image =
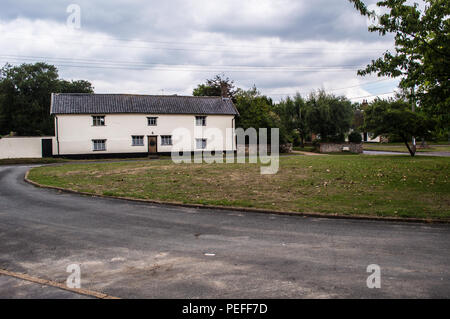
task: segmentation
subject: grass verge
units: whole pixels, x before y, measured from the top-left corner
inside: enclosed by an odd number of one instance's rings
[[[23,165],[32,164],[44,164],[61,163],[69,161],[67,159],[57,158],[12,158],[10,159],[0,159],[0,165],[14,165],[19,164]]]
[[[408,152],[408,150],[404,144],[396,143],[389,144],[375,143],[365,143],[363,147],[365,149],[363,150],[380,151],[405,152]],[[418,142],[418,145],[417,152],[450,152],[450,145],[429,145],[429,148],[425,148],[423,149],[419,148],[420,146],[420,142]]]
[[[395,217],[438,219],[450,219],[450,188],[449,184],[450,158],[395,156],[368,156],[364,155],[346,156],[329,155],[325,157],[312,157],[304,156],[280,158],[280,171],[275,175],[260,175],[260,164],[175,164],[168,160],[137,162],[74,164],[33,168],[28,175],[29,179],[43,185],[59,187],[98,195],[117,196],[177,203],[245,207],[294,212]]]

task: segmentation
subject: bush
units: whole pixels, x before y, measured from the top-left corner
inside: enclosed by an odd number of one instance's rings
[[[344,143],[345,141],[345,135],[343,133],[340,133],[330,136],[324,140],[324,142],[337,143]]]
[[[312,146],[315,146],[313,147],[318,148],[320,146],[321,140],[319,139],[314,139],[312,142]]]
[[[348,137],[349,141],[349,142],[353,143],[357,143],[358,144],[362,142],[362,138],[361,133],[357,131],[354,131],[350,133]]]

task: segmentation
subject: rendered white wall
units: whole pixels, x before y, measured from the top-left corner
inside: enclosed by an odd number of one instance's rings
[[[366,142],[370,142],[368,143],[373,142],[379,143],[381,142],[381,138],[382,137],[378,136],[375,138],[371,138],[371,134],[369,132],[367,136],[367,141],[365,141]],[[361,133],[361,134],[363,141],[364,142],[364,133]]]
[[[0,139],[0,159],[13,158],[42,158],[42,139],[47,139],[51,138],[54,139],[54,137],[5,137]]]
[[[91,115],[58,115],[56,120],[58,129],[59,155],[117,153],[148,153],[147,136],[158,135],[158,152],[172,152],[172,146],[161,146],[161,135],[172,135],[173,144],[181,140],[183,150],[195,151],[195,138],[207,138],[207,150],[235,150],[233,126],[234,116],[230,115],[208,115],[206,121],[207,127],[199,127],[195,125],[195,115],[116,114],[105,114],[105,126],[93,126]],[[92,139],[106,139],[106,151],[93,151]],[[132,135],[144,136],[144,146],[132,146]],[[157,126],[148,126],[147,117],[157,117]],[[211,129],[215,129],[224,138],[219,138]],[[54,146],[54,155],[58,150],[58,145]]]

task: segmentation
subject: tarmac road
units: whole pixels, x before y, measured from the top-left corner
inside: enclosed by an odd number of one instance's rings
[[[31,166],[0,166],[0,268],[62,283],[67,279],[66,267],[71,264],[81,265],[81,287],[124,298],[397,298],[450,298],[450,226],[367,221],[310,218],[153,205],[112,199],[90,197],[37,188],[24,182],[22,177]],[[26,284],[6,276],[0,276],[0,298],[52,297],[77,298],[73,294],[54,288],[36,288],[36,284]],[[381,289],[369,289],[366,284],[369,264],[378,264],[381,269]]]

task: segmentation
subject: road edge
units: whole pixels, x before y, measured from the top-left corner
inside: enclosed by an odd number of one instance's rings
[[[101,299],[119,299],[121,298],[111,296],[107,294],[87,289],[81,288],[70,288],[65,285],[61,283],[50,280],[44,279],[26,274],[9,271],[4,269],[0,269],[0,275],[2,275],[16,278],[34,283],[56,288],[64,290],[78,294],[96,298]]]
[[[426,224],[450,224],[450,219],[444,219],[440,220],[436,219],[412,218],[392,217],[371,216],[365,215],[355,216],[351,215],[351,216],[336,214],[314,213],[293,212],[243,207],[222,206],[216,205],[194,204],[171,202],[167,202],[155,200],[116,196],[105,195],[76,191],[60,187],[44,185],[31,180],[28,177],[29,173],[32,168],[29,168],[25,174],[24,179],[25,182],[39,188],[52,189],[67,193],[75,194],[93,197],[116,199],[135,202],[180,207],[204,209],[212,209],[230,211],[235,211],[278,215],[317,218],[356,220],[391,222],[419,223]]]

